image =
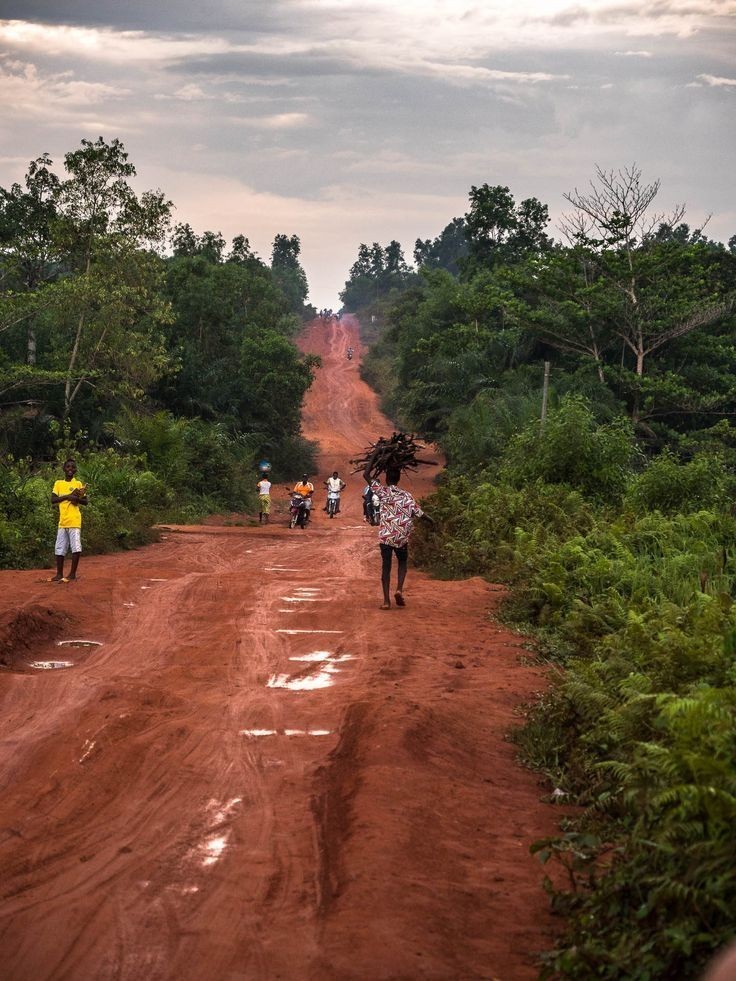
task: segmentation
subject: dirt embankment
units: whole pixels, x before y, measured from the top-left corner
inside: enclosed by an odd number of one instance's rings
[[[533,954],[548,945],[554,925],[541,887],[542,871],[527,849],[532,840],[554,831],[559,811],[541,802],[537,777],[518,766],[506,737],[517,707],[544,684],[539,670],[522,661],[523,642],[489,618],[500,594],[484,581],[436,582],[410,568],[404,609],[381,611],[376,530],[362,523],[360,476],[350,477],[347,460],[390,428],[345,350],[361,351],[355,321],[307,327],[301,347],[322,355],[323,365],[305,406],[305,433],[321,443],[318,507],[306,531],[286,528],[284,493],[271,524],[170,530],[159,543],[133,553],[82,559],[76,584],[48,584],[41,573],[0,573],[0,978],[15,981],[51,979],[315,979],[524,979],[536,977]],[[348,482],[340,515],[331,521],[322,511],[322,480],[336,468]],[[421,475],[405,483],[418,496],[430,489]]]

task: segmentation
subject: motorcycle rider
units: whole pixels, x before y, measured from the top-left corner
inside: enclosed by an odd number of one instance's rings
[[[304,497],[306,506],[306,520],[308,520],[312,505],[312,496],[314,492],[314,485],[309,481],[307,473],[304,473],[300,481],[296,483],[293,489],[293,493],[301,494]]]
[[[335,514],[340,514],[340,492],[346,487],[346,483],[340,478],[338,472],[334,471],[331,477],[324,481],[324,485],[327,489],[328,493],[328,500],[331,494],[332,496],[336,494],[337,506],[335,510]],[[325,506],[324,511],[328,510],[327,506]]]

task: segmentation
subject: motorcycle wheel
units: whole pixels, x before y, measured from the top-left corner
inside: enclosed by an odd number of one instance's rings
[[[297,515],[295,514],[291,516],[289,525],[290,529],[294,528],[297,522]]]

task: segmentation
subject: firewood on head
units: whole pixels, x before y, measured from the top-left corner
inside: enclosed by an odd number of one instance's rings
[[[368,470],[372,478],[391,469],[397,469],[402,472],[407,471],[416,471],[420,465],[437,465],[434,461],[423,459],[416,454],[426,449],[425,445],[416,442],[414,434],[408,434],[401,432],[394,432],[390,438],[381,437],[365,449],[363,456],[350,460],[354,467],[353,473]]]

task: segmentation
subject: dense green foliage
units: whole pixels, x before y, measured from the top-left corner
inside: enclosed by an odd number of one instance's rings
[[[61,177],[46,154],[31,162],[24,183],[0,190],[0,450],[7,475],[0,541],[0,566],[37,564],[53,542],[49,481],[58,476],[57,455],[72,451],[77,457],[80,475],[90,483],[90,502],[85,523],[85,547],[94,550],[141,540],[155,519],[222,508],[244,508],[253,503],[255,461],[264,455],[284,474],[300,471],[311,462],[313,450],[300,436],[300,407],[319,361],[300,354],[292,340],[307,312],[307,280],[299,263],[299,237],[275,237],[271,267],[259,259],[241,234],[228,249],[221,234],[207,231],[198,236],[187,223],[170,229],[171,204],[160,191],[136,194],[130,184],[136,173],[121,142],[99,139],[65,155]]]
[[[519,740],[528,760],[548,773],[566,796],[587,808],[561,837],[538,844],[544,861],[556,856],[566,865],[575,891],[556,895],[556,906],[571,917],[570,936],[550,962],[550,972],[572,977],[696,977],[704,959],[731,937],[736,891],[732,827],[736,814],[736,520],[731,513],[736,478],[718,459],[704,455],[680,464],[667,454],[639,471],[630,468],[638,460],[631,434],[615,424],[594,428],[581,403],[572,399],[553,412],[543,435],[535,423],[509,441],[494,473],[449,477],[428,505],[442,532],[417,540],[420,560],[447,575],[482,574],[513,585],[507,614],[512,621],[538,627],[541,645],[565,665],[554,686],[531,712]],[[551,459],[545,436],[552,429],[578,451]],[[569,467],[576,456],[588,465]]]
[[[733,348],[736,238],[725,247],[683,224],[681,212],[665,218],[650,211],[659,184],[644,185],[636,167],[616,173],[598,172],[588,195],[571,194],[566,246],[546,237],[546,209],[533,198],[517,206],[507,187],[472,188],[468,214],[451,222],[437,240],[417,243],[418,276],[407,280],[385,309],[385,327],[369,354],[363,374],[381,393],[385,407],[404,427],[437,441],[448,455],[449,468],[426,506],[436,523],[434,531],[416,530],[414,556],[441,576],[482,575],[512,586],[504,616],[534,633],[554,675],[551,688],[529,712],[517,740],[526,759],[549,775],[561,800],[582,805],[579,817],[567,820],[560,835],[535,846],[542,861],[558,860],[567,868],[569,888],[552,892],[555,906],[568,916],[568,932],[545,962],[544,975],[582,978],[695,978],[713,952],[732,938],[736,892],[734,826],[736,819],[736,465],[736,361]],[[541,423],[543,362],[551,365],[547,415]]]

